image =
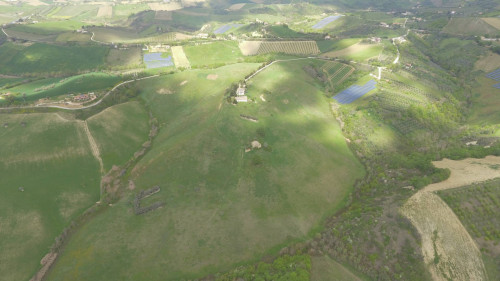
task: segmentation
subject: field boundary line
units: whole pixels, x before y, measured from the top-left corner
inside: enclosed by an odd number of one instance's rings
[[[7,34],[3,27],[1,28],[3,33],[8,37],[12,37],[11,36]]]
[[[98,161],[100,165],[101,176],[102,175],[104,175],[104,167],[102,159],[100,156],[100,153],[99,148],[89,129],[87,121],[85,120],[83,123],[84,130],[88,139],[91,149],[93,155]]]

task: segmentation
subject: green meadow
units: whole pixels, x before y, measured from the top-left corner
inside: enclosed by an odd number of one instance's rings
[[[99,148],[100,154],[103,161],[105,171],[110,170],[113,165],[121,165],[127,161],[140,149],[142,144],[147,141],[150,127],[148,123],[148,113],[141,103],[136,102],[129,102],[111,107],[89,118],[87,122],[91,132]]]
[[[0,190],[3,194],[0,198],[0,271],[4,280],[29,280],[38,269],[43,256],[48,253],[55,239],[70,222],[95,202],[99,200],[99,183],[100,179],[98,163],[91,154],[90,147],[81,122],[64,120],[54,112],[50,114],[30,114],[0,115],[0,169],[2,175],[0,179]]]
[[[19,95],[20,99],[24,93],[27,100],[32,100],[41,98],[52,97],[68,94],[75,94],[86,93],[90,91],[100,91],[112,88],[115,85],[119,83],[122,79],[120,76],[112,75],[100,72],[91,73],[73,76],[65,78],[50,78],[42,79],[27,83],[11,88],[2,90],[1,92],[7,92]]]
[[[0,46],[0,74],[26,74],[28,75],[73,74],[84,71],[93,70],[103,66],[105,62],[105,58],[109,51],[109,47],[95,46],[65,46],[36,43],[27,47],[22,45],[11,43],[6,43]]]
[[[331,112],[320,85],[303,71],[300,63],[287,62],[276,64],[258,75],[249,83],[248,96],[256,102],[235,105],[228,103],[224,95],[225,89],[257,68],[260,64],[237,64],[212,70],[193,70],[144,81],[138,83],[145,104],[159,121],[160,129],[149,152],[132,168],[129,179],[135,182],[136,189],[125,194],[123,198],[84,226],[72,238],[46,280],[175,280],[198,277],[219,271],[230,269],[233,265],[257,260],[265,254],[275,254],[287,242],[301,240],[315,233],[324,217],[336,211],[344,205],[355,180],[364,175],[362,166],[351,153]],[[144,205],[161,200],[166,206],[141,216],[134,216],[131,201],[136,193],[159,184],[162,191],[144,201]],[[252,141],[258,141],[263,147],[245,152]],[[113,139],[96,132],[98,138],[114,144]],[[258,118],[258,123],[243,119],[241,114]],[[218,75],[217,80],[207,80],[209,73]],[[90,119],[91,128],[97,132]],[[126,110],[125,106],[114,110]]]
[[[52,21],[42,22],[34,24],[24,25],[14,25],[6,29],[7,33],[11,31],[15,31],[27,33],[31,33],[41,35],[48,35],[57,34],[66,31],[73,31],[81,28],[85,24],[82,22],[71,20],[61,20],[59,21]]]
[[[240,50],[236,41],[217,41],[212,43],[197,45],[187,45],[183,47],[183,49],[192,67],[197,68],[215,66],[213,65],[229,64],[243,61],[243,56]]]

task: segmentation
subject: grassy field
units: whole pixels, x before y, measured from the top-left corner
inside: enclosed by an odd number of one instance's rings
[[[500,210],[500,181],[499,179],[488,182],[439,192],[440,197],[448,204],[483,250],[483,258],[487,272],[491,280],[495,280],[498,277],[500,265],[500,248],[498,244],[500,240],[500,233],[499,229],[500,221],[498,214]]]
[[[106,63],[108,67],[115,68],[125,68],[140,67],[142,64],[142,52],[140,48],[135,48],[131,47],[131,48],[123,50],[117,49],[111,49],[106,58]]]
[[[322,53],[332,51],[344,49],[349,47],[360,42],[362,40],[358,38],[350,38],[348,39],[334,40],[330,40],[318,41],[317,43],[319,48]]]
[[[130,30],[123,28],[94,27],[95,28],[88,29],[95,34],[94,39],[98,41],[111,43],[152,43],[164,43],[169,41],[173,41],[177,39],[176,33],[165,33],[157,35],[149,36],[144,36],[140,34],[133,30]]]
[[[73,31],[81,28],[85,24],[82,22],[71,20],[62,20],[60,21],[51,21],[41,22],[36,24],[22,25],[14,25],[6,29],[6,32],[9,34],[10,31],[15,31],[34,34],[41,35],[51,35],[60,33],[66,31]]]
[[[500,210],[500,180],[494,180],[492,182],[477,184],[456,189],[440,191],[439,194],[444,201],[452,208],[472,236],[486,243],[490,241],[495,244],[500,242],[500,217],[497,215]]]
[[[500,124],[500,114],[497,109],[499,108],[500,104],[500,89],[493,88],[493,85],[497,84],[498,82],[492,79],[482,76],[477,78],[478,87],[474,89],[474,100],[473,105],[471,109],[470,120],[472,123],[481,124]]]
[[[243,60],[243,56],[238,46],[237,42],[233,41],[221,41],[219,42],[214,42],[209,44],[195,45],[187,45],[183,48],[186,55],[192,67],[196,68],[200,67],[217,65],[235,63]]]
[[[315,41],[244,41],[239,44],[240,51],[245,55],[252,55],[272,53],[297,54],[316,54],[320,53],[318,46]]]
[[[475,35],[482,36],[486,34],[493,35],[499,34],[499,31],[497,29],[480,18],[452,18],[444,28],[443,27],[443,32],[458,35]]]
[[[4,280],[28,280],[40,266],[40,260],[49,250],[54,240],[70,222],[74,218],[99,199],[99,173],[98,162],[92,157],[88,140],[80,123],[63,120],[55,114],[38,114],[20,115],[0,115],[0,169],[2,173],[0,180],[0,190],[3,194],[0,198],[0,271]],[[20,186],[25,191],[19,191]]]
[[[372,58],[378,57],[383,50],[383,45],[379,44],[364,44],[358,43],[346,48],[336,51],[331,51],[324,54],[325,56],[333,58],[338,57],[350,60],[361,61],[365,61]]]
[[[10,43],[6,43],[0,46],[0,70],[1,74],[35,74],[40,75],[55,74],[66,75],[87,70],[92,70],[104,65],[106,56],[109,50],[107,47],[97,46],[74,46],[70,47],[36,43],[27,47],[21,45]]]
[[[51,78],[39,80],[8,89],[3,90],[0,92],[7,92],[20,95],[25,94],[28,100],[32,100],[41,98],[58,96],[60,95],[85,93],[91,91],[96,91],[108,89],[120,82],[121,77],[99,72],[95,73],[84,74],[65,78]]]
[[[121,165],[131,158],[134,154],[148,138],[149,128],[148,120],[149,118],[146,109],[138,102],[128,102],[128,103],[117,105],[107,109],[100,113],[91,117],[87,121],[88,125],[97,144],[104,164],[105,171],[108,171],[114,165]]]
[[[213,70],[198,70],[180,73],[140,83],[144,99],[160,122],[160,130],[151,149],[132,171],[131,178],[139,191],[159,184],[162,191],[151,197],[151,202],[162,201],[167,205],[143,216],[135,216],[129,203],[133,194],[125,197],[106,212],[87,224],[73,237],[47,280],[79,280],[134,280],[138,278],[152,280],[177,280],[230,269],[233,264],[254,260],[269,252],[276,253],[284,242],[307,236],[327,214],[334,212],[343,205],[355,179],[363,176],[363,168],[349,150],[325,99],[316,82],[303,72],[301,63],[285,63],[274,65],[254,78],[249,86],[249,97],[259,102],[237,105],[227,104],[223,95],[226,88],[257,68],[260,64],[237,64]],[[252,140],[258,140],[265,147],[244,153]],[[253,116],[259,119],[258,124],[241,118],[241,114]],[[218,74],[218,80],[207,80],[209,74]],[[267,102],[261,102],[259,96],[264,93]]]
[[[320,257],[312,257],[311,262],[311,281],[323,281],[327,280],[344,281],[358,281],[369,280],[354,273],[339,263],[327,256]]]

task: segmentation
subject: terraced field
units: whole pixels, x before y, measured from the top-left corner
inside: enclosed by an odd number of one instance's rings
[[[322,68],[324,72],[331,84],[332,85],[338,85],[340,84],[352,74],[355,70],[355,68],[351,66],[344,64],[336,62],[326,62],[322,67]]]
[[[245,55],[252,55],[272,53],[299,54],[316,54],[320,53],[317,43],[314,41],[244,41],[239,45],[241,52]]]

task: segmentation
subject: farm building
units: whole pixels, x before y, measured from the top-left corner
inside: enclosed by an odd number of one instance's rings
[[[245,89],[244,85],[243,88],[240,84],[238,88],[236,91],[236,95],[239,96],[244,96],[245,94],[246,89]]]
[[[239,103],[240,102],[248,102],[248,100],[247,96],[243,95],[244,96],[238,96],[234,99]]]
[[[93,93],[85,94],[81,94],[74,97],[73,96],[73,101],[78,102],[82,102],[90,100],[94,100],[96,97],[94,93],[92,92]]]

